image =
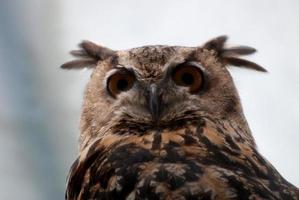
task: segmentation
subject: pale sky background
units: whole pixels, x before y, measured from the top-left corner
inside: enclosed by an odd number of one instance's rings
[[[298,187],[299,183],[299,77],[299,58],[298,54],[299,38],[299,0],[217,0],[202,1],[198,0],[153,0],[149,1],[133,0],[122,1],[110,0],[43,0],[28,0],[24,1],[10,0],[0,0],[0,7],[0,174],[0,199],[18,199],[41,200],[63,199],[67,173],[77,154],[78,125],[84,87],[89,77],[90,71],[62,71],[58,66],[71,58],[68,54],[69,50],[74,49],[81,40],[86,39],[94,41],[114,49],[124,49],[149,44],[162,44],[196,46],[218,35],[227,34],[230,38],[228,43],[254,46],[259,52],[249,58],[268,69],[269,73],[265,74],[247,70],[231,68],[231,72],[238,88],[246,115],[260,151],[278,170],[285,178]]]

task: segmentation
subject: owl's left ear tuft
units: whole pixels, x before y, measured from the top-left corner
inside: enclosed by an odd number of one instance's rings
[[[239,46],[227,48],[225,48],[225,42],[227,41],[228,37],[224,35],[215,38],[205,43],[202,47],[204,49],[213,50],[217,55],[221,61],[222,62],[226,65],[230,65],[234,66],[247,68],[259,71],[266,72],[267,72],[267,70],[259,65],[253,62],[243,59],[239,58],[239,56],[248,55],[249,55],[256,52],[256,49],[253,48],[248,46]]]
[[[115,51],[112,50],[108,48],[101,46],[89,41],[85,40],[79,44],[79,50],[73,50],[70,52],[73,56],[78,58],[78,59],[71,61],[65,63],[61,65],[61,68],[66,69],[76,69],[89,68],[93,68],[97,65],[98,61],[104,60],[115,55]]]

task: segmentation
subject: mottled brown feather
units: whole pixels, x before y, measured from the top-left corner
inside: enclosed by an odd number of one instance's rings
[[[233,138],[233,133],[216,131],[225,125],[207,120],[204,127],[193,125],[184,126],[177,130],[160,132],[159,148],[152,148],[153,145],[157,146],[154,138],[157,133],[153,132],[143,135],[122,138],[122,141],[116,140],[108,145],[103,140],[87,148],[88,153],[81,156],[71,169],[67,191],[67,199],[173,199],[188,199],[192,197],[196,199],[202,198],[222,200],[227,199],[299,199],[299,193],[296,188],[284,180],[281,176],[253,147],[249,146],[240,148],[244,143],[232,140],[238,148],[231,146],[227,141],[226,136]],[[142,143],[145,136],[151,145]],[[227,122],[226,126],[233,126]]]

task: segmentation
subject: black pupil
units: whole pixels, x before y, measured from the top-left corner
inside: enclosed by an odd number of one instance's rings
[[[120,79],[117,83],[117,88],[119,91],[123,91],[127,89],[128,85],[128,81],[125,79]]]
[[[181,77],[182,82],[186,85],[192,85],[194,81],[193,75],[189,73],[184,73]]]

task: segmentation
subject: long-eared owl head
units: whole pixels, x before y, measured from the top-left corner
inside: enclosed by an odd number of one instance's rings
[[[190,123],[200,120],[200,118],[212,116],[214,118],[236,120],[246,124],[242,111],[238,95],[231,77],[226,67],[228,65],[244,67],[262,71],[266,71],[262,67],[249,61],[239,58],[239,56],[254,53],[255,49],[244,46],[225,48],[224,44],[227,38],[226,36],[220,36],[198,47],[164,46],[160,45],[146,46],[126,50],[116,51],[100,46],[88,41],[83,41],[80,45],[81,49],[70,52],[79,59],[66,63],[61,67],[68,69],[88,67],[94,69],[86,89],[81,120],[81,148],[92,138],[108,134],[116,130],[120,134],[142,134],[151,129],[171,129],[186,123]]]

